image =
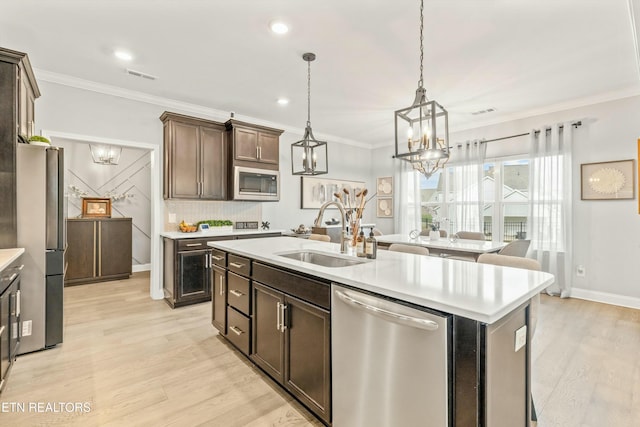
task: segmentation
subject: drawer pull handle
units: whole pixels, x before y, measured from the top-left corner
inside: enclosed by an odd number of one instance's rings
[[[188,247],[195,247],[202,246],[202,243],[190,243],[185,245]]]
[[[243,331],[238,328],[234,326],[230,326],[229,329],[237,335],[239,336],[245,332]]]
[[[212,254],[211,257],[216,261],[220,261],[224,259],[224,257],[216,256]]]
[[[1,328],[0,326],[0,337],[4,332],[5,328],[4,324]]]
[[[232,262],[230,263],[229,264],[229,265],[236,268],[240,268],[244,267],[245,264]]]
[[[229,290],[229,293],[237,297],[241,297],[245,294],[241,292],[234,289],[231,290]]]
[[[20,267],[15,267],[16,270],[21,271],[22,271],[24,267],[24,263],[23,265],[18,266]]]

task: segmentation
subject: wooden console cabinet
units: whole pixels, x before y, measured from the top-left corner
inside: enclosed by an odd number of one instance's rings
[[[129,278],[132,272],[132,218],[79,218],[77,219],[67,219],[67,246],[66,259],[68,263],[65,278],[65,285],[72,285]]]

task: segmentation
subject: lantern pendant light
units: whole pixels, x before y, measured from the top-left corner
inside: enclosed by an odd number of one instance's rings
[[[303,139],[292,144],[291,149],[292,175],[319,175],[328,173],[327,142],[316,140],[313,134],[310,121],[310,100],[311,96],[310,89],[310,63],[315,60],[316,56],[314,53],[304,53],[302,57],[308,64],[308,73],[307,77],[308,89],[307,93],[308,97],[307,111],[308,115]]]
[[[429,101],[426,95],[426,91],[423,85],[423,66],[424,52],[423,39],[424,19],[423,14],[424,0],[420,0],[420,75],[414,101],[411,106],[395,111],[395,158],[410,162],[414,169],[422,173],[425,177],[429,178],[446,164],[450,157],[449,147],[448,112],[439,103],[434,100]],[[406,151],[401,153],[401,146],[405,146]]]

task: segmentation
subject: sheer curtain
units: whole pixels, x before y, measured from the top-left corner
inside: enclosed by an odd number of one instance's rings
[[[571,166],[572,124],[566,123],[562,125],[554,125],[549,129],[538,132],[532,131],[530,135],[530,191],[529,226],[528,235],[531,240],[532,256],[540,262],[544,271],[554,274],[556,282],[546,290],[549,295],[570,296],[572,263],[571,208],[572,199]]]
[[[483,232],[483,166],[486,154],[486,144],[476,140],[457,145],[452,151],[453,169],[451,188],[453,199],[452,221],[454,228],[453,232],[462,231],[472,231]]]
[[[413,230],[421,230],[421,205],[420,182],[420,176],[418,172],[414,170],[409,162],[403,161],[395,161],[395,179],[397,192],[397,196],[395,200],[394,226],[395,233],[399,233],[403,235],[407,235]]]

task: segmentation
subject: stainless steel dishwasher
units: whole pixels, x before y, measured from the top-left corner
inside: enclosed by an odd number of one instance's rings
[[[448,359],[449,335],[448,331],[449,317],[416,309],[337,285],[332,283],[332,393],[333,427],[377,426],[402,427],[423,426],[444,427],[449,425],[449,368]]]

